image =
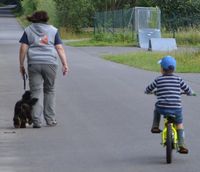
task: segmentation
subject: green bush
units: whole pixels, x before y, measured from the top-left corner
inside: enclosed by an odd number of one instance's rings
[[[49,1],[45,0],[37,0],[37,10],[43,10],[48,12],[49,18],[50,18],[49,23],[54,25],[57,26],[58,26],[58,22],[56,14],[56,5],[54,1],[55,0],[47,0]]]
[[[198,28],[197,29],[191,28],[190,28],[186,30],[179,30],[179,31],[175,33],[175,37],[176,41],[179,46],[181,45],[185,45],[196,46],[200,45],[200,32]],[[165,32],[161,35],[164,37],[172,37],[173,35],[174,34],[167,32]]]
[[[37,2],[32,0],[24,0],[22,1],[23,15],[25,15],[26,16],[32,14],[37,8]]]
[[[96,41],[102,41],[111,43],[114,42],[121,42],[132,43],[136,40],[133,40],[132,34],[114,33],[116,34],[108,33],[104,33],[100,32],[102,33],[98,33],[94,35],[93,39]]]
[[[22,1],[23,17],[22,15],[21,20],[25,20],[25,16],[31,15],[34,11],[38,10],[42,10],[47,11],[50,18],[49,23],[50,23],[57,26],[58,22],[57,21],[56,13],[56,9],[55,5],[56,7],[54,0],[33,0],[35,1],[31,0],[24,0]],[[26,25],[29,23],[26,22],[22,22]]]
[[[87,27],[90,25],[92,16],[93,15],[92,13],[93,9],[92,0],[55,0],[56,3],[57,13],[59,20],[59,25],[62,27],[66,27],[71,30],[77,33],[81,32],[81,30],[83,27]]]

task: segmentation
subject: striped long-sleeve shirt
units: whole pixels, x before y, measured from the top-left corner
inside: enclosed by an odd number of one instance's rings
[[[165,75],[157,77],[146,89],[146,93],[151,93],[155,88],[156,90],[157,101],[156,106],[162,108],[180,108],[182,107],[181,102],[181,93],[182,91],[189,95],[192,94],[192,90],[184,81],[181,77],[177,76],[172,74],[173,75]]]

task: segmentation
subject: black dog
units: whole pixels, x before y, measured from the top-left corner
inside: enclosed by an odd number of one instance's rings
[[[38,100],[37,98],[31,98],[31,92],[29,91],[24,91],[26,92],[22,95],[22,99],[20,100],[15,104],[14,115],[13,121],[15,129],[16,128],[26,128],[26,124],[27,122],[30,126],[32,123],[32,115],[31,117],[32,106],[35,105]]]

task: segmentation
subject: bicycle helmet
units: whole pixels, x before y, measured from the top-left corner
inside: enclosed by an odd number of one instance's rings
[[[160,60],[158,62],[164,70],[175,70],[176,66],[176,61],[174,57],[167,55],[169,56],[165,56]]]

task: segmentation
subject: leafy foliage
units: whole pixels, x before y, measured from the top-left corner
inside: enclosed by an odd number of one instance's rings
[[[163,23],[164,23],[166,28],[169,30],[176,30],[182,27],[184,28],[187,27],[194,27],[195,25],[199,25],[200,21],[200,1],[196,0],[153,0],[154,4],[160,7],[162,14]]]
[[[57,8],[57,12],[59,20],[60,25],[65,27],[70,28],[76,32],[80,31],[82,27],[91,26],[93,26],[93,18],[96,10],[97,11],[104,11],[124,8],[128,8],[132,7],[136,5],[137,0],[87,0],[55,0]]]
[[[43,10],[48,12],[49,19],[49,23],[54,24],[52,25],[58,26],[58,24],[59,26],[57,17],[56,12],[56,2],[55,4],[54,0],[37,0],[37,10]]]
[[[114,10],[124,8],[129,8],[133,7],[137,4],[137,0],[97,0],[93,2],[94,4],[95,9],[97,9],[99,11],[103,11]]]
[[[57,18],[56,13],[56,9],[55,5],[56,7],[54,0],[47,0],[49,1],[43,0],[23,0],[22,3],[23,13],[21,13],[25,16],[31,15],[34,11],[39,10],[43,10],[47,11],[50,18],[50,21],[49,22],[54,25],[58,26]]]
[[[93,19],[95,12],[100,11],[107,11],[125,8],[131,8],[137,6],[157,6],[161,9],[162,17],[162,23],[166,29],[171,31],[175,31],[181,28],[194,27],[199,26],[200,20],[200,0],[47,0],[24,0],[21,1],[24,11],[24,15],[29,15],[34,11],[39,9],[46,10],[49,14],[52,24],[59,26],[63,26],[75,32],[80,32],[83,27],[93,26]],[[6,3],[11,2],[20,2],[20,0],[1,0]]]
[[[31,13],[37,9],[37,2],[36,1],[28,0],[23,0],[22,3],[23,10],[23,14],[26,16],[31,14]]]
[[[69,0],[55,0],[57,8],[57,13],[60,25],[63,26],[64,26],[75,31],[76,32],[80,32],[81,28],[85,26],[88,26],[91,20],[92,15],[94,11],[94,9],[92,5],[92,0],[73,0],[75,1]]]

